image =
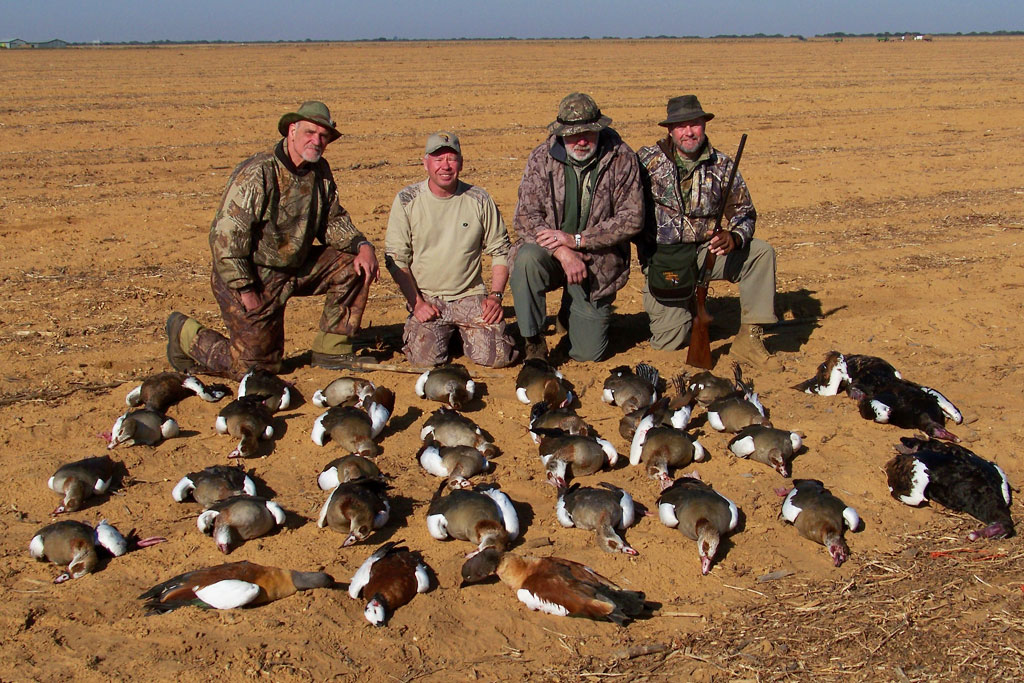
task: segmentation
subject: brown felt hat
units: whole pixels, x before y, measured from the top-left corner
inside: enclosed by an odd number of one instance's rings
[[[589,131],[600,131],[609,126],[612,120],[608,117],[603,115],[593,98],[586,94],[580,93],[571,93],[561,100],[556,120],[548,125],[549,132],[558,136],[567,136]]]
[[[328,108],[324,103],[317,101],[307,101],[302,104],[296,112],[287,113],[281,117],[278,126],[279,131],[282,136],[287,136],[289,126],[293,123],[303,120],[311,122],[328,129],[331,142],[341,137],[341,133],[335,128],[335,123],[331,116]]]
[[[667,115],[666,119],[657,125],[666,127],[674,123],[682,122],[702,118],[707,122],[714,118],[714,114],[703,111],[702,107],[698,99],[695,95],[689,94],[671,98],[667,104]]]

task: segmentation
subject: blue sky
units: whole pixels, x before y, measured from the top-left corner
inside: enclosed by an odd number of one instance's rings
[[[715,2],[688,2],[684,0],[624,1],[606,0],[440,1],[430,0],[312,0],[301,4],[287,0],[38,0],[0,0],[0,39],[18,38],[33,41],[61,38],[72,42],[178,40],[346,40],[385,37],[434,39],[516,37],[636,37],[648,35],[797,34],[808,36],[830,32],[862,33],[911,31],[934,33],[1010,30],[1024,30],[1024,0],[863,0],[858,2],[831,0],[719,0]]]

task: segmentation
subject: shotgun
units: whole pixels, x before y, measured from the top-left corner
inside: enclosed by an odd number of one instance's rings
[[[712,365],[709,328],[714,319],[706,310],[706,301],[711,274],[716,260],[716,256],[709,249],[698,275],[697,282],[691,302],[692,324],[691,335],[687,353],[686,364],[706,370],[711,369]],[[740,141],[722,198],[722,204],[718,211],[712,237],[721,231],[721,224],[746,141],[747,135],[743,134]]]

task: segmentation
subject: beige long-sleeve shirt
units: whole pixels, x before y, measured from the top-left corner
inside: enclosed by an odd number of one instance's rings
[[[400,191],[393,202],[385,238],[386,259],[389,267],[408,268],[412,272],[421,293],[449,301],[486,292],[482,276],[482,253],[492,256],[492,265],[506,265],[510,243],[508,233],[499,210],[487,192],[481,188],[461,182],[453,197],[441,198],[432,194],[425,180],[409,186]]]

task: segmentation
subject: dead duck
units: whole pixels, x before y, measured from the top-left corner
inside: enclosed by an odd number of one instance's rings
[[[491,466],[489,462],[480,451],[470,446],[439,446],[435,444],[424,444],[418,454],[418,459],[422,468],[434,476],[447,477],[448,485],[452,488],[471,488],[469,478],[489,470]]]
[[[542,437],[539,447],[539,453],[546,470],[548,482],[558,488],[565,488],[569,477],[583,476],[595,473],[608,466],[614,468],[618,459],[618,453],[612,444],[606,440],[594,436],[572,435],[559,430],[549,430],[535,429]]]
[[[765,410],[755,393],[747,397],[736,394],[728,397],[716,400],[707,407],[707,423],[718,432],[737,433],[747,426],[754,425],[771,426],[771,422],[768,418]]]
[[[290,596],[297,592],[318,588],[327,588],[334,585],[334,579],[324,572],[304,572],[259,565],[245,561],[198,569],[181,574],[150,588],[138,596],[150,614],[166,613],[185,606],[194,606],[206,609],[227,609],[264,604]]]
[[[782,506],[781,517],[794,525],[802,536],[826,547],[836,567],[840,566],[849,556],[850,552],[844,538],[844,526],[854,531],[860,526],[860,519],[856,511],[836,497],[818,480],[800,479],[793,481],[793,488],[787,492],[779,490],[779,495],[786,495]]]
[[[330,491],[336,488],[342,483],[363,478],[368,479],[383,480],[383,476],[379,468],[371,459],[355,454],[349,454],[333,460],[325,466],[318,477],[318,485],[321,490]]]
[[[889,424],[905,429],[914,429],[922,431],[932,438],[960,442],[959,438],[945,427],[947,418],[960,425],[963,418],[959,410],[941,394],[933,389],[904,380],[897,380],[859,399],[858,409],[862,417],[881,424]]]
[[[570,406],[552,407],[546,400],[534,404],[531,410],[529,421],[529,433],[534,442],[539,444],[541,437],[534,429],[557,429],[573,435],[590,435],[594,431]]]
[[[243,376],[239,383],[238,394],[239,398],[251,395],[260,395],[264,403],[272,413],[288,409],[293,403],[292,389],[290,384],[276,375],[262,368],[253,368]]]
[[[902,378],[901,374],[888,362],[878,357],[858,354],[845,355],[837,351],[830,351],[818,367],[814,376],[807,380],[794,386],[799,391],[826,396],[834,396],[853,387],[855,392],[871,393],[875,389]]]
[[[999,466],[982,458],[965,447],[936,440],[904,437],[896,448],[899,453],[885,466],[891,495],[907,505],[918,506],[931,499],[949,509],[968,514],[987,525],[981,530],[972,531],[968,536],[969,540],[1008,537],[1014,535],[1014,525],[1010,514],[1011,494],[1007,477]]]
[[[790,477],[791,462],[795,454],[799,452],[803,445],[803,434],[761,425],[750,425],[740,430],[738,434],[729,441],[728,448],[737,457],[750,459],[768,465],[785,477]]]
[[[197,526],[201,532],[212,536],[218,548],[222,553],[227,554],[245,541],[265,535],[286,522],[286,514],[278,504],[264,498],[246,495],[241,495],[228,498],[214,503],[197,518]]]
[[[684,375],[683,379],[686,389],[693,392],[696,402],[700,405],[706,407],[716,400],[726,397],[733,393],[736,389],[734,381],[714,375],[709,371],[703,371],[692,376]]]
[[[558,616],[568,616],[610,621],[622,626],[632,619],[642,614],[645,608],[645,596],[643,592],[622,589],[608,579],[582,564],[556,557],[524,557],[490,548],[463,563],[462,574],[464,584],[477,583],[496,573],[503,583],[516,591],[517,598],[530,609]]]
[[[494,487],[477,487],[473,489],[454,489],[444,496],[440,495],[448,485],[443,481],[432,498],[427,515],[427,527],[431,536],[438,540],[445,540],[450,537],[477,544],[478,548],[466,556],[470,557],[486,548],[504,549],[519,535],[519,520],[513,504],[506,494]]]
[[[38,560],[44,560],[67,567],[67,571],[56,577],[53,583],[61,583],[93,572],[98,568],[100,557],[96,548],[101,548],[112,556],[117,557],[124,555],[132,546],[142,548],[166,541],[161,537],[154,537],[138,540],[128,540],[104,519],[94,528],[88,524],[79,521],[65,520],[45,526],[34,535],[29,546],[31,556]]]
[[[205,509],[222,500],[241,495],[256,496],[256,488],[252,479],[240,468],[223,465],[214,465],[197,472],[189,473],[180,479],[172,491],[172,498],[178,502],[184,502],[190,498]]]
[[[739,364],[734,364],[734,390],[732,394],[712,401],[707,407],[707,420],[709,425],[716,430],[731,433],[737,433],[745,427],[754,424],[772,426],[767,416],[767,412],[761,403],[752,383],[744,381]]]
[[[635,435],[637,427],[644,418],[651,416],[653,420],[653,426],[660,426],[669,425],[677,429],[686,429],[690,423],[695,403],[695,395],[693,390],[683,387],[683,375],[672,379],[672,384],[676,389],[675,395],[662,397],[650,405],[627,413],[619,421],[619,434],[628,441],[632,441]]]
[[[383,429],[389,414],[385,413],[379,414],[375,417],[363,410],[352,405],[336,405],[315,420],[310,437],[316,445],[327,445],[327,441],[334,441],[346,451],[369,458],[377,456],[381,451],[376,439]]]
[[[643,462],[648,475],[653,479],[661,481],[663,489],[671,485],[673,480],[669,473],[669,468],[683,468],[694,462],[704,461],[706,451],[699,441],[681,429],[663,426],[654,426],[655,416],[649,416],[642,420],[637,428],[630,446],[630,465],[635,466]]]
[[[387,484],[378,480],[362,478],[341,483],[334,489],[322,507],[317,524],[321,528],[327,527],[347,536],[341,546],[346,547],[360,541],[366,540],[374,530],[383,527],[390,518],[390,502],[386,494]]]
[[[425,372],[418,378],[415,387],[415,393],[421,398],[441,402],[455,410],[459,410],[466,404],[474,398],[475,386],[467,369],[462,364],[447,364]]]
[[[112,449],[120,445],[134,446],[139,445],[157,445],[165,439],[176,437],[180,432],[179,426],[175,420],[159,412],[143,408],[126,412],[116,420],[109,435],[107,448]]]
[[[350,403],[360,405],[362,401],[372,395],[376,388],[373,382],[362,378],[352,377],[341,377],[334,380],[322,389],[316,391],[311,399],[313,404],[321,408],[327,408]]]
[[[54,492],[64,497],[63,502],[51,513],[55,515],[80,510],[85,499],[93,495],[106,493],[113,478],[114,464],[109,456],[87,458],[63,465],[48,479],[48,487]]]
[[[229,389],[221,384],[206,385],[194,376],[178,372],[162,372],[145,379],[142,384],[129,392],[126,396],[126,404],[130,407],[142,406],[163,414],[168,408],[193,395],[198,396],[208,402],[217,402],[230,393]]]
[[[429,569],[418,553],[414,553],[404,546],[398,546],[402,541],[384,543],[362,564],[351,579],[348,591],[351,598],[367,600],[363,615],[373,626],[383,626],[395,611],[411,601],[416,594],[428,591],[430,586]]]
[[[734,530],[739,522],[739,509],[733,502],[716,491],[708,484],[693,475],[680,478],[662,492],[657,501],[660,521],[668,527],[677,529],[686,537],[697,542],[702,574],[708,575],[718,550],[722,536]]]
[[[525,360],[516,378],[516,396],[520,402],[529,405],[545,400],[549,405],[560,407],[568,405],[573,401],[573,394],[564,380],[563,375],[543,359],[533,358]]]
[[[224,407],[219,413],[215,423],[215,430],[221,434],[227,434],[239,439],[238,446],[227,456],[231,458],[248,458],[258,454],[258,441],[270,439],[274,436],[273,417],[271,411],[264,402],[266,398],[263,394],[250,394],[236,399]]]
[[[606,552],[638,556],[638,552],[623,540],[616,530],[624,530],[633,525],[636,519],[635,509],[632,497],[625,490],[605,482],[600,482],[601,488],[581,487],[577,484],[560,491],[556,507],[556,516],[560,524],[565,527],[574,527],[595,532],[597,545]]]
[[[496,456],[498,452],[496,446],[485,439],[480,428],[473,421],[454,410],[446,407],[441,407],[433,413],[426,421],[420,433],[420,437],[424,442],[435,443],[445,446],[456,446],[465,445],[474,447],[489,458]]]
[[[908,381],[888,362],[875,356],[859,355],[845,355],[837,351],[831,351],[826,356],[813,377],[795,386],[798,390],[832,397],[844,389],[849,397],[857,401],[860,414],[866,419],[907,429],[919,429],[934,438],[958,442],[958,438],[945,428],[947,419],[957,424],[962,423],[962,414],[951,401],[935,389]]]
[[[621,407],[624,412],[628,413],[652,404],[658,397],[659,372],[652,366],[641,363],[636,366],[635,371],[627,366],[620,366],[612,369],[603,386],[602,400],[607,403]]]

